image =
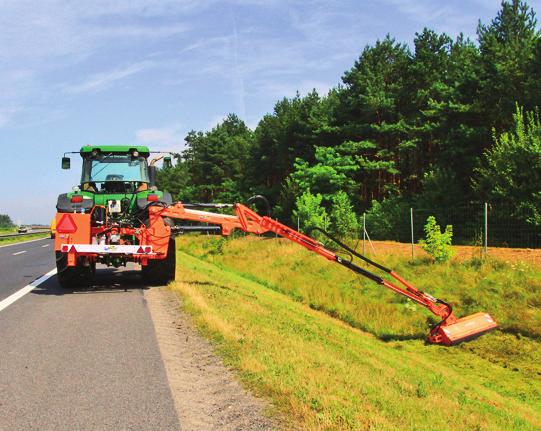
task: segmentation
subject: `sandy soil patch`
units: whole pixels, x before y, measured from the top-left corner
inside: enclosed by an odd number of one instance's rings
[[[166,287],[145,290],[144,295],[150,310],[162,356],[181,425],[183,431],[219,430],[223,431],[274,430],[277,426],[263,413],[267,406],[265,402],[256,398],[244,389],[235,378],[233,372],[224,366],[221,360],[214,354],[212,345],[199,335],[191,323],[190,318],[181,312],[179,298]]]
[[[541,267],[541,249],[502,248],[496,247],[488,247],[488,256],[511,263],[516,263],[520,261],[526,262]],[[388,254],[392,254],[411,257],[411,244],[400,243],[391,241],[373,241],[373,251],[368,241],[365,244],[365,249],[368,255],[373,255],[375,250],[375,256]],[[455,253],[453,258],[460,261],[470,259],[481,256],[481,248],[470,246],[452,246]],[[414,257],[428,256],[419,245],[414,245]],[[357,250],[362,252],[362,240],[358,245]]]

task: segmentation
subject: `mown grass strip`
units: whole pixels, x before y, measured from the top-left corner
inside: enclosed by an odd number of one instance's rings
[[[0,246],[5,245],[20,243],[22,243],[42,238],[46,238],[50,236],[50,234],[46,232],[45,233],[41,232],[43,233],[39,233],[28,235],[23,235],[19,237],[5,238],[0,238]]]
[[[469,350],[426,345],[418,340],[385,343],[344,323],[245,277],[184,253],[178,255],[178,281],[171,287],[182,296],[185,309],[193,315],[200,328],[217,343],[218,350],[228,364],[238,370],[241,379],[256,392],[271,399],[279,413],[289,418],[291,429],[351,430],[374,429],[382,430],[401,429],[473,429],[530,430],[541,428],[541,387],[538,380],[526,380],[517,372],[473,354]]]
[[[180,247],[187,252],[274,290],[371,334],[384,341],[399,340],[424,340],[434,319],[425,309],[363,278],[357,277],[345,269],[284,240],[250,237],[226,240],[222,238],[188,236],[178,239]],[[523,377],[534,378],[541,376],[541,271],[536,267],[519,261],[509,264],[498,261],[461,261],[443,265],[433,265],[424,260],[410,261],[404,257],[391,254],[377,258],[386,265],[396,269],[418,287],[450,302],[460,317],[482,310],[490,312],[500,324],[500,330],[481,338],[475,343],[466,343],[455,348],[467,350],[502,366],[517,370]]]

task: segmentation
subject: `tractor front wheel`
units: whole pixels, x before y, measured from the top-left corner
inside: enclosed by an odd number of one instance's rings
[[[68,266],[68,257],[67,253],[60,252],[56,252],[56,256],[57,276],[59,284],[66,289],[71,289],[79,287],[87,286],[91,284],[95,274],[95,263],[93,262],[85,265],[84,258],[78,258],[76,266],[72,267]]]
[[[142,267],[142,274],[144,282],[149,285],[165,285],[175,280],[176,262],[176,247],[174,238],[170,238],[168,246],[168,250],[166,258],[161,260],[148,260],[148,264]]]

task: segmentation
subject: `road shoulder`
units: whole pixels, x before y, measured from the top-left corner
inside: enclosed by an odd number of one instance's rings
[[[263,413],[267,406],[265,402],[257,398],[242,388],[231,372],[214,353],[212,345],[198,334],[189,317],[180,311],[180,299],[166,287],[145,290],[145,296],[152,318],[170,386],[183,431],[200,430],[271,430],[276,428],[272,421]]]

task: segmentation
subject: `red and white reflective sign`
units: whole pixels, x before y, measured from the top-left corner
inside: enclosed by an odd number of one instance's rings
[[[109,245],[87,244],[63,244],[61,247],[62,252],[92,253],[99,254],[139,254],[150,255],[155,254],[152,250],[152,246],[126,245]]]

